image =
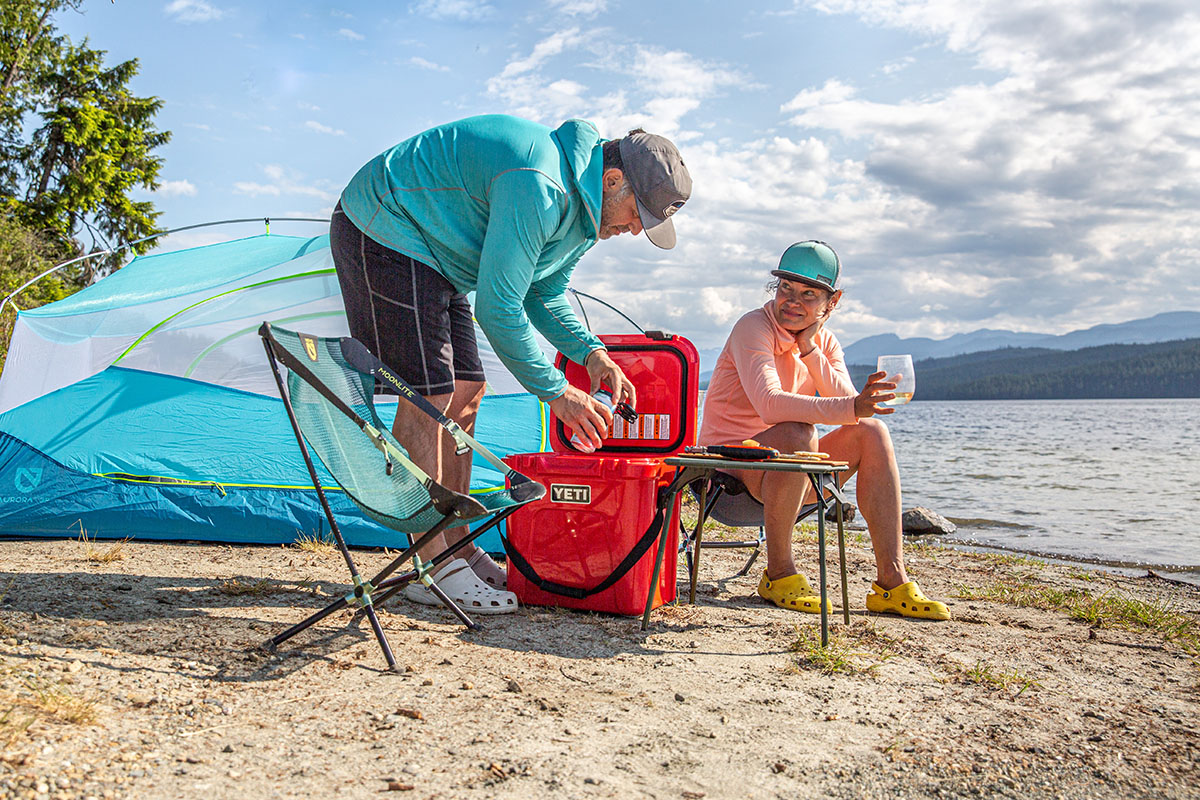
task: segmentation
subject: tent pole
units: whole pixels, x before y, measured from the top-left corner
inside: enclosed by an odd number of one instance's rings
[[[252,222],[264,222],[269,236],[270,217],[256,218],[231,219],[185,226],[164,231],[129,242],[116,248],[99,251],[65,261],[46,270],[20,286],[0,301],[0,314],[18,294],[41,279],[71,265],[90,259],[117,253],[149,240],[188,230],[219,225]],[[278,221],[317,222],[328,223],[328,219],[316,218],[277,218]]]

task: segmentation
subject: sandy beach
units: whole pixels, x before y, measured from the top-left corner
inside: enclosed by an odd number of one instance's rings
[[[859,531],[847,543],[852,624],[834,626],[831,648],[818,649],[818,618],[767,606],[754,595],[758,571],[737,578],[742,551],[706,551],[697,605],[676,604],[657,610],[646,633],[634,619],[542,608],[481,620],[480,630],[466,633],[445,610],[396,601],[380,614],[404,672],[388,673],[368,625],[345,611],[268,655],[256,646],[348,589],[346,569],[336,551],[188,543],[13,541],[0,542],[3,598],[0,615],[0,796],[26,798],[273,798],[277,797],[562,798],[924,797],[1151,798],[1200,796],[1200,591],[1152,576],[1126,577],[1018,557],[969,553],[917,542],[908,548],[909,569],[930,596],[948,600],[955,619],[945,624],[866,615],[863,600],[874,572],[869,547]],[[815,537],[801,529],[795,546],[815,581]],[[367,574],[389,560],[382,551],[360,550],[355,556]]]

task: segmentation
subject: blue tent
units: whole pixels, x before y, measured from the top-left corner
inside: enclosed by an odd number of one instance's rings
[[[275,387],[256,328],[265,320],[321,335],[346,335],[345,320],[325,236],[311,239],[271,235],[145,257],[65,300],[19,314],[0,387],[0,535],[125,537],[279,544],[326,533],[328,527]],[[485,396],[475,437],[499,455],[547,450],[545,405],[529,394],[518,392]],[[364,517],[319,466],[321,481],[349,544],[397,547],[397,535]],[[503,477],[479,461],[473,467],[471,492],[495,491]],[[515,386],[493,357],[484,359],[491,388]],[[498,551],[498,534],[489,533],[480,545]]]

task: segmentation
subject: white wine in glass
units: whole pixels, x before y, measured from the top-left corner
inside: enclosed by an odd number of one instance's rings
[[[882,371],[886,373],[885,381],[896,383],[898,387],[894,390],[895,398],[880,404],[887,406],[898,406],[908,403],[913,397],[915,390],[915,377],[912,359],[911,355],[883,355],[878,357],[877,366],[877,371]]]

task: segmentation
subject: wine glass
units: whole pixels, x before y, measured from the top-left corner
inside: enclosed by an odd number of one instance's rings
[[[898,406],[908,403],[912,398],[915,391],[915,376],[911,354],[902,355],[882,355],[878,357],[877,366],[877,371],[882,371],[886,373],[885,381],[898,384],[894,391],[895,397],[880,404],[887,406]]]

